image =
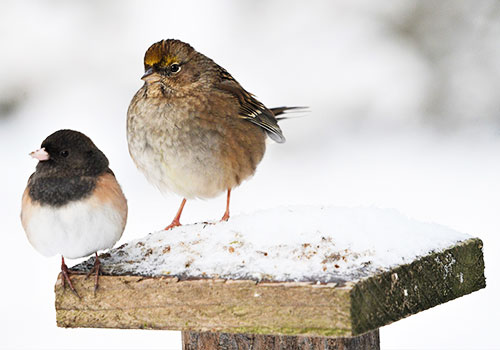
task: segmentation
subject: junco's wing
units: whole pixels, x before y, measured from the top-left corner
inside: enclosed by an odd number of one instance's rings
[[[281,130],[273,113],[268,109],[251,94],[244,90],[241,86],[227,71],[220,67],[220,82],[215,86],[219,89],[227,92],[237,98],[240,105],[239,112],[239,117],[247,120],[255,124],[264,129],[269,136],[275,141],[279,143],[285,142],[285,138]]]

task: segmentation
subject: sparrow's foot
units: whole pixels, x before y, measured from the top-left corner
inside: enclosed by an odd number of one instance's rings
[[[67,266],[64,261],[64,257],[62,257],[61,270],[62,277],[63,289],[67,288],[66,287],[66,282],[67,282],[72,292],[80,299],[81,299],[79,295],[73,285],[69,276],[70,274],[70,272]]]
[[[169,230],[175,227],[181,226],[181,224],[179,220],[175,219],[174,219],[171,224],[164,228],[165,232],[167,230]]]
[[[229,217],[230,217],[229,213],[230,199],[231,189],[228,189],[227,192],[227,198],[226,209],[224,214],[220,221],[228,221]]]
[[[164,228],[165,231],[181,225],[180,221],[180,217],[182,213],[186,201],[185,197],[182,201],[177,213],[173,220],[171,224]]]
[[[86,279],[93,273],[95,272],[94,293],[94,297],[96,294],[96,292],[98,288],[99,279],[100,271],[101,264],[97,254],[97,251],[95,254],[95,260],[94,264],[92,268],[87,274],[85,278]]]
[[[228,211],[226,211],[220,221],[228,221],[228,220],[230,216]]]

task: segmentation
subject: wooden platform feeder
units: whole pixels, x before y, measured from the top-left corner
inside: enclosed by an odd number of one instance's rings
[[[471,238],[459,242],[443,250],[434,251],[384,271],[371,272],[363,277],[325,281],[313,280],[299,282],[226,278],[210,276],[206,277],[160,273],[138,273],[122,247],[101,256],[104,274],[100,279],[100,285],[96,295],[93,294],[93,279],[85,279],[85,273],[93,263],[93,258],[72,268],[78,272],[71,278],[81,296],[80,300],[67,289],[63,290],[60,275],[55,286],[58,327],[74,327],[182,330],[183,350],[232,349],[236,350],[307,349],[311,350],[354,349],[379,349],[379,328],[403,318],[485,287],[484,267],[481,239]],[[163,254],[171,254],[172,246],[167,241],[155,247],[164,249]],[[144,245],[144,258],[152,254],[151,249]],[[134,241],[135,247],[142,241]]]

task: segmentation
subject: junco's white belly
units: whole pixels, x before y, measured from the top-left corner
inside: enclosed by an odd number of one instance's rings
[[[68,258],[80,258],[91,254],[99,250],[110,248],[119,240],[124,229],[124,221],[123,213],[118,210],[110,203],[103,203],[91,197],[86,199],[69,203],[61,207],[54,207],[31,203],[23,210],[22,221],[29,240],[35,249],[45,256],[60,254]]]

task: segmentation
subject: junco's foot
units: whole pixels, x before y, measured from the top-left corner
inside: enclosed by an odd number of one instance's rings
[[[147,51],[144,59],[145,73],[142,77],[145,83],[134,96],[128,109],[127,132],[129,151],[136,165],[145,175],[148,180],[163,192],[172,191],[184,197],[177,214],[167,229],[180,225],[180,218],[186,199],[214,197],[227,190],[227,205],[222,220],[229,220],[229,203],[231,190],[243,181],[253,175],[264,154],[266,134],[279,144],[286,141],[275,117],[292,108],[284,107],[269,110],[251,94],[246,91],[226,70],[207,57],[193,49],[190,45],[180,41],[170,39],[155,43]]]
[[[45,138],[40,149],[29,154],[39,161],[35,171],[30,177],[22,198],[21,222],[29,240],[35,249],[45,256],[62,255],[61,269],[63,286],[67,283],[72,291],[78,296],[69,277],[70,272],[65,263],[64,258],[81,258],[96,252],[94,293],[97,288],[100,264],[96,251],[111,248],[120,238],[124,230],[127,217],[127,202],[105,156],[88,137],[79,132],[70,130],[60,130]]]

